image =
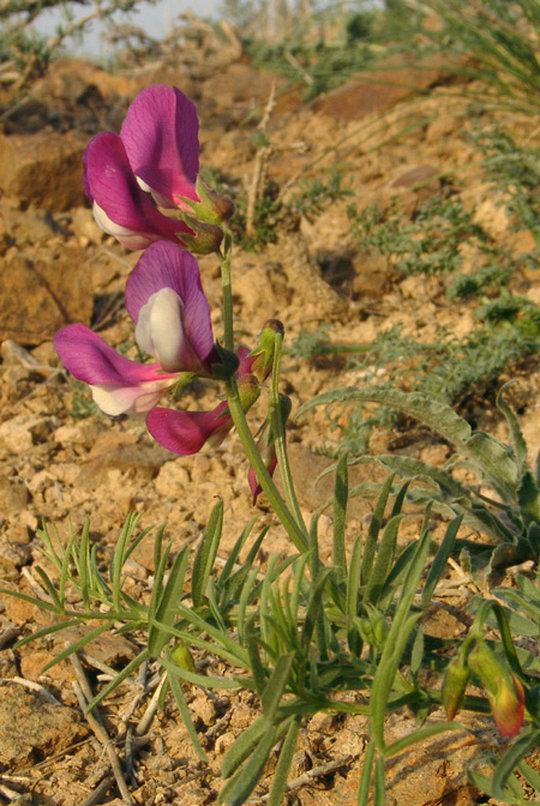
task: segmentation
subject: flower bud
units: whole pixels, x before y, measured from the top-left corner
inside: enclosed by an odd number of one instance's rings
[[[256,401],[260,394],[260,387],[257,378],[251,374],[240,376],[237,380],[238,391],[241,405],[244,412],[247,412]]]
[[[515,735],[519,730],[522,724],[524,716],[524,691],[521,683],[518,679],[499,659],[486,643],[480,639],[469,655],[468,662],[469,667],[479,678],[486,692],[495,722],[501,734],[507,736]]]
[[[195,234],[181,232],[181,239],[188,250],[194,254],[204,255],[213,253],[218,251],[223,237],[223,231],[219,226],[213,223],[207,223],[189,214],[182,212],[181,218]]]
[[[366,615],[359,618],[357,623],[359,632],[361,637],[364,642],[377,648],[382,648],[386,639],[389,629],[388,625],[384,616],[373,608],[369,607]]]
[[[190,205],[196,217],[202,221],[220,225],[227,221],[234,212],[234,204],[230,199],[220,194],[198,177],[196,184],[196,191],[200,201],[196,202],[189,200]]]
[[[452,720],[461,708],[463,701],[468,680],[470,676],[470,672],[464,657],[464,653],[460,651],[450,662],[447,667],[442,687],[442,700],[448,719]]]
[[[182,639],[177,639],[171,654],[172,659],[178,667],[193,672],[195,671],[195,666],[193,658],[189,650]]]
[[[258,377],[260,381],[264,381],[271,372],[275,353],[276,334],[283,335],[284,329],[282,322],[277,319],[270,319],[265,324],[260,334],[258,343],[249,355],[251,359],[251,371]]]

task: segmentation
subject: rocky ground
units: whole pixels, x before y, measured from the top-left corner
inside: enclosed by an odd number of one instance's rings
[[[91,324],[115,347],[131,337],[130,324],[121,304],[125,280],[136,258],[98,230],[81,189],[81,155],[90,134],[119,126],[128,103],[140,88],[158,82],[176,85],[196,102],[201,120],[201,164],[217,171],[232,185],[249,189],[260,155],[255,136],[275,82],[277,99],[268,116],[266,177],[287,197],[288,186],[335,163],[345,172],[357,204],[385,203],[398,194],[408,210],[440,188],[443,175],[499,243],[519,253],[530,249],[529,233],[511,233],[507,216],[480,174],[477,157],[462,134],[467,125],[467,101],[450,93],[443,70],[408,71],[399,82],[374,85],[359,78],[309,104],[301,103],[302,88],[251,66],[232,45],[224,54],[186,64],[157,61],[114,76],[73,58],[57,61],[17,107],[10,106],[9,86],[0,95],[4,133],[0,135],[0,256],[3,280],[0,296],[1,381],[0,464],[0,574],[3,586],[31,593],[35,590],[35,564],[42,563],[37,532],[43,519],[55,524],[62,539],[89,519],[91,536],[106,557],[128,512],[137,511],[144,527],[163,523],[174,550],[197,540],[219,493],[226,503],[222,559],[254,512],[234,435],[215,451],[179,460],[151,441],[140,418],[73,417],[89,404],[79,389],[74,391],[53,350],[51,339],[56,328],[72,320]],[[277,225],[277,241],[257,251],[235,250],[233,274],[237,337],[250,344],[266,318],[280,317],[286,328],[286,346],[303,330],[328,325],[333,342],[369,344],[381,330],[402,322],[404,331],[430,342],[443,327],[460,336],[473,326],[469,305],[448,302],[435,280],[398,277],[381,258],[351,248],[346,200],[332,204],[314,223],[282,220]],[[72,684],[77,674],[68,660],[41,674],[41,669],[73,637],[60,634],[13,649],[15,640],[48,623],[47,614],[21,599],[0,595],[0,801],[51,806],[121,802],[102,743],[80,711]],[[198,761],[172,703],[167,701],[141,740],[134,736],[128,784],[134,803],[200,805],[214,802],[220,786],[219,770],[224,751],[257,714],[257,698],[193,690],[185,693],[209,763]],[[354,804],[367,725],[361,717],[320,715],[304,727],[293,768],[288,804]],[[462,765],[476,753],[475,732],[488,748],[500,742],[488,719],[476,718],[469,733],[439,739],[393,760],[388,768],[389,802],[418,806],[489,802],[468,784]],[[291,459],[306,517],[327,497],[330,481],[314,487],[313,480],[329,461],[312,450],[337,439],[319,412],[290,426]],[[284,356],[282,383],[294,406],[340,383],[361,383],[340,358],[309,360]],[[141,718],[146,702],[135,680],[102,707],[106,728],[124,753],[127,729]],[[128,663],[137,648],[131,637],[107,636],[92,643],[86,661],[90,680]],[[533,455],[540,445],[537,361],[533,359],[517,370],[523,424]],[[446,459],[447,448],[425,434],[413,432],[401,444],[394,434],[377,434],[378,447],[405,444],[408,452],[436,462]],[[453,589],[452,607],[436,610],[442,632],[455,635],[465,630],[464,605],[471,593],[468,581]],[[152,584],[152,541],[142,542],[129,560],[133,591],[143,596]],[[219,334],[220,283],[215,259],[201,259],[202,281],[216,315],[214,325]],[[535,302],[540,300],[540,282],[524,270],[515,276],[516,288]],[[355,503],[349,528],[351,536],[370,512],[369,502]],[[388,729],[395,738],[410,727],[406,714],[391,718]],[[287,538],[273,525],[272,551],[288,551]],[[323,547],[329,548],[330,518],[322,517]],[[514,120],[511,126],[526,136],[535,125]],[[263,522],[273,520],[263,500],[255,511]],[[211,400],[204,388],[195,387],[196,406]],[[251,802],[264,803],[265,780]]]

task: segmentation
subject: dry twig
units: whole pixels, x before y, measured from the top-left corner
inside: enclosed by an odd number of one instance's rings
[[[88,705],[93,698],[93,694],[77,654],[74,653],[70,656],[77,678],[73,685],[80,707],[91,729],[96,737],[103,745],[106,753],[121,797],[126,806],[133,806],[133,802],[127,786],[121,766],[112,741],[107,732],[101,720],[99,713],[95,708],[91,711],[87,711]]]
[[[273,83],[271,89],[269,97],[261,120],[259,124],[258,129],[263,135],[265,142],[258,150],[256,156],[254,169],[248,192],[246,215],[246,234],[248,237],[254,234],[254,222],[256,205],[261,196],[264,181],[266,165],[272,151],[272,145],[266,142],[266,136],[267,126],[273,109],[275,105],[275,83]]]

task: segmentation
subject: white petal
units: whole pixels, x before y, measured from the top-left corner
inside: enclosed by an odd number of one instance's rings
[[[94,219],[98,225],[105,233],[114,236],[124,246],[129,249],[136,250],[146,248],[155,238],[140,232],[136,232],[117,224],[111,220],[102,208],[95,202],[93,204],[93,213]]]
[[[141,350],[154,356],[166,371],[176,371],[184,368],[182,358],[186,348],[183,324],[183,315],[184,305],[178,294],[171,288],[165,287],[151,295],[146,303],[140,310],[135,332],[135,336]]]
[[[172,382],[170,378],[162,381],[143,382],[139,385],[129,386],[121,386],[117,384],[105,384],[95,385],[91,387],[93,399],[97,406],[105,413],[111,416],[116,416],[128,412],[143,412],[147,411],[157,404],[165,387],[170,386]]]

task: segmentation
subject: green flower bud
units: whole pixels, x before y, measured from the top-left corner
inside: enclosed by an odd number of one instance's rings
[[[523,722],[524,714],[524,692],[522,684],[517,678],[501,661],[483,640],[479,640],[469,655],[468,662],[469,667],[479,678],[485,690],[495,722],[501,734],[507,736],[515,735],[519,730]]]
[[[193,658],[189,650],[182,639],[177,639],[171,654],[172,659],[178,667],[193,672],[195,671],[195,666]]]
[[[190,201],[190,204],[196,217],[203,221],[220,225],[227,221],[231,216],[234,211],[234,204],[230,199],[220,194],[198,177],[196,183],[196,192],[200,199],[199,203]]]
[[[210,254],[218,251],[223,238],[223,231],[218,225],[204,222],[182,211],[182,218],[190,228],[194,234],[181,233],[181,238],[191,253],[201,255]]]
[[[444,678],[442,688],[442,700],[448,719],[451,721],[460,710],[463,702],[466,686],[470,676],[470,672],[464,657],[464,653],[460,651],[450,662],[447,667]]]
[[[238,378],[237,382],[240,401],[243,411],[247,412],[256,401],[258,399],[261,390],[257,379],[254,375],[248,374]]]
[[[270,319],[265,324],[260,334],[258,343],[249,355],[252,359],[251,370],[261,381],[265,380],[271,372],[275,354],[276,334],[283,336],[284,328],[280,320],[276,319]]]

